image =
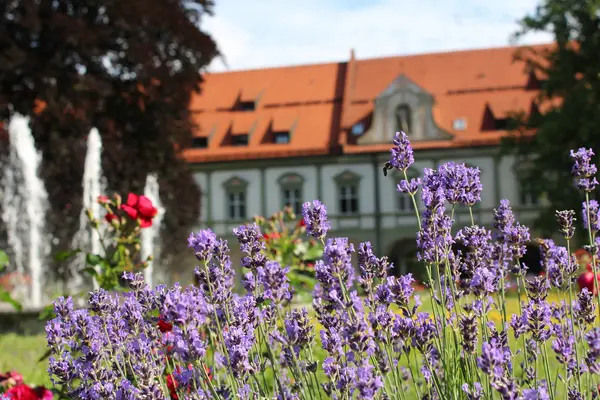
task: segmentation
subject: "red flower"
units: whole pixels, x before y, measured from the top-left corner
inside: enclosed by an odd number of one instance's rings
[[[587,269],[589,270],[586,272],[581,274],[578,278],[577,282],[580,289],[586,288],[595,295],[597,294],[597,290],[595,290],[594,285],[594,275],[591,269],[591,265],[588,264]],[[600,281],[600,273],[596,277],[596,281]]]
[[[164,333],[166,332],[170,332],[172,330],[173,326],[171,323],[164,321],[165,320],[161,317],[158,318],[160,318],[158,323],[157,325],[160,331]]]
[[[24,384],[20,384],[11,388],[4,393],[12,400],[53,400],[53,393],[47,389],[40,387],[32,388],[29,386]]]
[[[112,223],[112,221],[118,218],[116,214],[112,213],[107,213],[104,218],[108,223]]]
[[[150,199],[142,195],[139,196],[133,193],[130,193],[127,198],[127,202],[121,206],[121,207],[131,219],[140,219],[140,226],[144,228],[152,226],[152,220],[156,215],[158,211],[153,205]]]
[[[299,220],[297,224],[297,227],[305,227],[306,225],[305,220],[304,222],[304,218],[303,218]]]
[[[167,375],[166,382],[169,392],[171,400],[179,400],[176,390],[179,386],[178,382],[174,378],[172,373]],[[212,377],[211,372],[209,366],[203,365],[205,371],[208,377],[209,381],[212,381]],[[193,365],[189,363],[188,368],[189,370],[193,370]],[[181,367],[177,366],[175,371],[180,372],[181,371]],[[187,390],[189,394],[190,388],[188,386]]]
[[[23,376],[15,371],[11,371],[6,373],[0,374],[0,387],[10,387],[24,383],[23,382]]]
[[[279,232],[272,232],[270,233],[265,233],[263,236],[263,238],[267,241],[268,241],[280,238],[281,236]]]
[[[100,204],[106,204],[110,203],[110,201],[109,197],[104,195],[100,195],[99,197],[98,195],[97,202]]]

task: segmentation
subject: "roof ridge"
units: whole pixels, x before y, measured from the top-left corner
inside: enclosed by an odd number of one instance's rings
[[[386,55],[362,58],[356,58],[355,62],[366,61],[381,60],[399,58],[428,57],[438,55],[474,53],[496,51],[522,48],[533,47],[543,47],[552,45],[554,43],[545,42],[543,43],[527,44],[484,47],[476,47],[450,50],[430,51],[422,51],[418,52],[392,55]],[[328,61],[312,63],[304,63],[276,65],[264,67],[255,67],[212,72],[208,71],[204,72],[204,76],[217,75],[222,75],[234,73],[240,73],[300,68],[327,66],[346,63],[349,60],[339,60],[337,61]]]

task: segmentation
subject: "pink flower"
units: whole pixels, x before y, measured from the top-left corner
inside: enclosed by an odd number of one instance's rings
[[[99,195],[97,201],[100,204],[106,204],[110,203],[110,201],[109,197],[104,195]]]

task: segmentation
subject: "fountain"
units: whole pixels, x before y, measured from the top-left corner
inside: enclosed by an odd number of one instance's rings
[[[83,195],[82,208],[80,216],[80,225],[78,230],[74,237],[73,247],[78,248],[83,250],[83,254],[88,253],[99,254],[102,248],[99,233],[90,227],[86,212],[87,209],[91,210],[93,217],[99,219],[103,218],[103,209],[97,200],[99,195],[104,194],[101,159],[102,149],[102,144],[100,134],[96,128],[92,128],[87,139],[87,147],[82,185],[83,185]],[[78,288],[83,284],[81,273],[75,273],[74,278],[73,285]],[[84,255],[76,258],[75,263],[75,268],[81,269],[85,261]],[[94,279],[94,289],[98,288]]]
[[[157,176],[153,174],[149,174],[147,177],[144,191],[144,195],[149,198],[158,210],[158,212],[153,221],[152,226],[142,230],[141,235],[141,254],[142,260],[144,260],[151,255],[156,259],[149,262],[147,267],[144,271],[146,283],[152,286],[154,269],[153,264],[160,253],[160,249],[158,241],[162,219],[164,212],[164,208],[161,207],[159,192],[159,186]]]
[[[11,256],[11,267],[29,283],[30,293],[14,293],[19,297],[26,295],[28,300],[25,305],[37,309],[43,306],[44,297],[42,289],[45,277],[43,273],[43,267],[50,250],[50,240],[46,237],[45,226],[46,213],[48,206],[48,196],[43,183],[38,174],[38,170],[42,159],[41,154],[36,150],[33,136],[29,127],[29,119],[16,113],[11,119],[8,127],[10,150],[7,168],[5,168],[2,183],[2,219],[6,227],[8,238],[9,252]]]

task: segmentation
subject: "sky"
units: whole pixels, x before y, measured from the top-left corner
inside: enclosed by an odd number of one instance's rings
[[[207,70],[213,72],[315,63],[344,61],[349,59],[351,48],[358,59],[501,46],[508,45],[511,35],[519,28],[518,20],[529,13],[534,12],[539,0],[302,0],[216,0],[215,15],[204,20],[201,27],[213,35],[226,60],[216,59]],[[521,39],[519,43],[528,44],[549,42],[552,38],[546,34],[534,34]]]

